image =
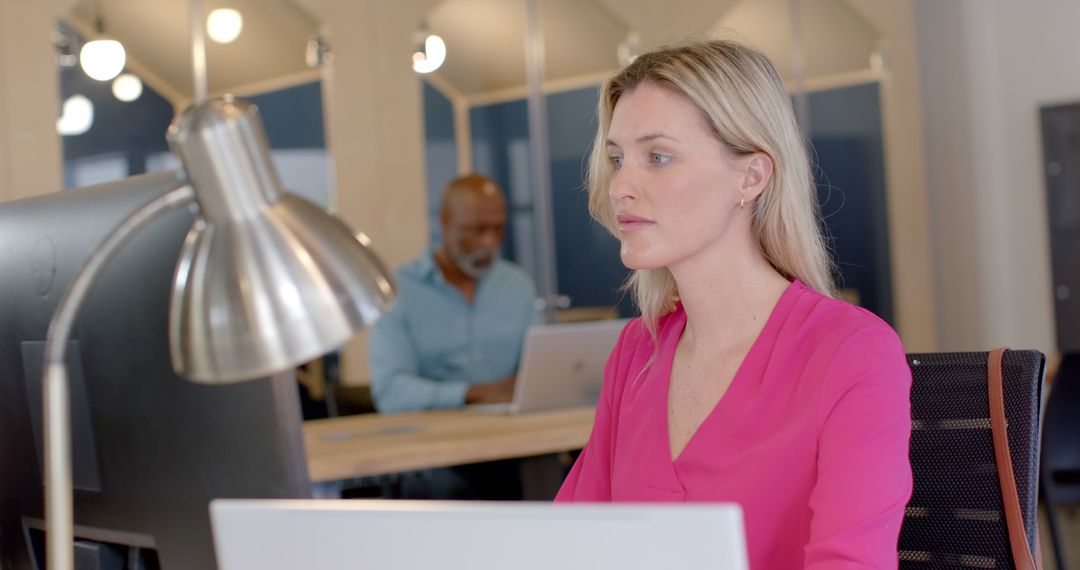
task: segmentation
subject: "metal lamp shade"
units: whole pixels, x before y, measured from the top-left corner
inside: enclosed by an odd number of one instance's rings
[[[170,343],[174,369],[181,375],[200,383],[228,383],[269,375],[295,366],[339,347],[355,332],[389,309],[395,296],[390,276],[378,259],[341,221],[302,199],[281,191],[255,107],[230,98],[213,100],[188,110],[170,126],[169,142],[181,158],[200,207],[200,215],[186,239],[175,276],[170,311]]]

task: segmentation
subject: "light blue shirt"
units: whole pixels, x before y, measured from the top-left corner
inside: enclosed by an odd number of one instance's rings
[[[463,407],[469,385],[497,380],[516,372],[526,329],[538,319],[534,306],[536,291],[531,278],[520,266],[504,260],[497,260],[488,274],[478,281],[473,301],[469,303],[460,291],[446,282],[430,251],[419,259],[403,266],[396,272],[398,297],[394,308],[376,323],[371,333],[369,345],[373,397],[377,410],[385,412]]]

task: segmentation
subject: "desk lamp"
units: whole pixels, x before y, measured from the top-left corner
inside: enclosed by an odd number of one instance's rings
[[[174,371],[198,384],[223,384],[264,377],[291,368],[341,346],[356,330],[372,322],[391,306],[395,293],[386,267],[339,220],[310,203],[283,191],[270,158],[266,137],[255,106],[227,97],[198,103],[176,118],[168,130],[169,147],[180,157],[186,181],[137,210],[117,226],[89,256],[60,301],[47,330],[44,382],[47,560],[49,569],[73,569],[73,508],[68,375],[63,357],[76,312],[98,273],[115,251],[139,229],[165,212],[190,204],[199,212],[182,248],[173,281],[169,317],[169,343]]]

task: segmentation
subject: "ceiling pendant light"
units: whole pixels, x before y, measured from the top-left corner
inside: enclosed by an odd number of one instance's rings
[[[441,37],[437,35],[427,33],[426,29],[422,26],[417,33],[417,48],[413,55],[413,68],[415,72],[423,74],[429,73],[438,69],[444,62],[446,58],[447,52],[445,43]]]
[[[84,96],[76,94],[65,100],[62,106],[62,115],[57,121],[56,127],[59,134],[65,136],[81,135],[89,130],[93,123],[94,109],[92,102]]]
[[[130,73],[125,73],[116,77],[112,84],[112,93],[119,101],[128,102],[134,101],[140,97],[143,90],[143,84],[139,77]]]
[[[104,23],[99,3],[94,1],[95,30],[100,38],[86,43],[80,51],[80,63],[84,72],[93,79],[101,81],[108,81],[114,79],[124,68],[126,61],[126,53],[124,47],[119,41],[105,37],[104,32]]]
[[[236,40],[240,34],[243,28],[243,17],[239,11],[231,8],[219,8],[210,12],[207,19],[207,34],[214,41],[221,44],[227,44]]]

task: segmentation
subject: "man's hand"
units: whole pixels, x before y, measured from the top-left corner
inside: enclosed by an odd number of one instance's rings
[[[466,404],[505,403],[510,402],[513,397],[516,375],[512,374],[504,378],[495,381],[472,385],[466,393]]]

